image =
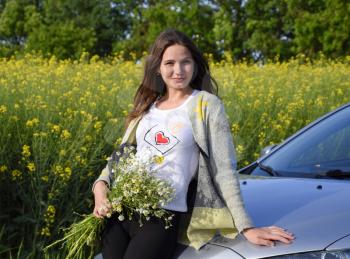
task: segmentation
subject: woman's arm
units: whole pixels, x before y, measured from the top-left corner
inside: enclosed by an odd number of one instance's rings
[[[105,217],[110,210],[111,206],[108,200],[107,195],[107,194],[109,190],[106,183],[102,180],[95,182],[93,190],[95,206],[93,212],[93,213],[97,218],[101,218]]]
[[[235,224],[238,229],[245,237],[248,241],[254,244],[270,246],[274,245],[274,241],[279,241],[288,244],[294,239],[294,235],[281,228],[274,226],[258,228],[252,226],[250,218],[245,209],[241,195],[239,183],[236,172],[236,160],[231,131],[223,105],[220,101],[210,115],[208,136],[210,145],[210,159],[213,170],[213,178],[233,217]]]

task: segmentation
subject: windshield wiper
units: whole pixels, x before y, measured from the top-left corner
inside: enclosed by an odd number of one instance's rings
[[[258,163],[258,167],[269,174],[271,176],[280,176],[279,173],[276,172],[272,167],[265,165],[261,163]]]
[[[334,169],[323,172],[315,174],[316,178],[321,178],[326,177],[340,179],[346,178],[350,178],[350,172],[339,170],[341,169]]]

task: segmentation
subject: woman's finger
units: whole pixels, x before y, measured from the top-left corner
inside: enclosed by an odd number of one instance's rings
[[[272,226],[273,227],[268,227],[267,230],[271,233],[276,235],[281,236],[285,238],[290,240],[294,239],[294,235],[292,233],[288,232],[284,229],[278,227]]]
[[[263,239],[275,241],[279,241],[288,244],[291,242],[290,236],[287,234],[275,233],[271,232],[271,230],[267,231],[264,231],[263,235],[260,237]]]
[[[104,206],[108,208],[109,209],[111,209],[111,203],[107,200],[104,204]]]
[[[259,239],[258,237],[256,244],[264,246],[274,246],[275,244],[274,242],[268,239],[266,239],[262,237],[260,237]]]
[[[293,235],[292,233],[287,231],[288,230],[275,226],[269,226],[271,227],[266,227],[269,229],[273,231],[277,231],[280,233],[284,232],[282,233],[287,233],[291,235]]]
[[[93,212],[93,215],[98,218],[102,218],[103,217],[99,214],[97,209],[95,208]]]

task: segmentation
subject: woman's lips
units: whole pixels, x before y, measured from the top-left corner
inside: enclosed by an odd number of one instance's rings
[[[179,82],[183,81],[185,78],[173,78],[174,81]]]

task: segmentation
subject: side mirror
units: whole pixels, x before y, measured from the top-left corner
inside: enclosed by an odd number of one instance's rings
[[[260,152],[260,157],[264,156],[270,153],[278,144],[274,144],[267,146],[263,148]]]

